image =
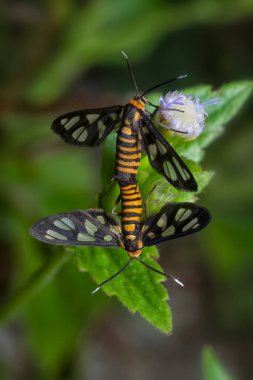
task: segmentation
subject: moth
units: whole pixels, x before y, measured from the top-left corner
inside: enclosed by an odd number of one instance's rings
[[[66,142],[72,145],[94,147],[100,145],[111,132],[116,128],[118,132],[116,150],[115,175],[114,179],[120,183],[136,183],[136,177],[141,155],[141,150],[144,149],[151,165],[154,169],[168,180],[175,188],[185,191],[197,191],[197,184],[193,175],[186,165],[169,143],[164,138],[154,125],[152,119],[159,107],[149,102],[144,96],[150,91],[185,76],[178,77],[158,84],[152,87],[140,95],[134,76],[127,57],[124,52],[129,71],[137,94],[124,106],[118,105],[110,107],[80,110],[64,114],[56,118],[53,122],[51,128],[57,134]],[[152,105],[156,110],[152,113],[147,111],[146,105]]]
[[[187,236],[203,229],[211,221],[211,215],[207,209],[199,205],[188,203],[169,203],[162,207],[160,211],[154,215],[149,216],[144,220],[138,219],[138,215],[135,217],[134,228],[128,229],[126,226],[134,222],[117,218],[114,214],[106,212],[101,209],[89,209],[85,211],[72,211],[46,217],[33,225],[30,229],[30,234],[39,241],[50,244],[68,246],[87,246],[116,248],[121,247],[127,252],[129,259],[127,263],[120,270],[104,281],[96,288],[94,292],[98,290],[104,285],[124,271],[133,260],[137,260],[150,269],[167,277],[171,277],[180,284],[179,280],[148,265],[140,258],[143,248],[161,243],[165,241]],[[133,218],[134,212],[131,212]]]

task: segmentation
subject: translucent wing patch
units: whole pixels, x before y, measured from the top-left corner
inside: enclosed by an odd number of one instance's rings
[[[70,144],[81,146],[96,146],[102,143],[106,137],[114,128],[120,119],[120,114],[122,110],[123,106],[116,106],[112,107],[84,110],[68,113],[60,116],[53,121],[51,128],[57,134],[65,141]]]
[[[143,124],[140,129],[144,148],[149,158],[150,163],[155,170],[156,170],[161,174],[175,187],[180,190],[189,191],[197,191],[197,184],[192,174],[188,168],[179,156],[175,151],[152,124],[149,118],[145,115],[143,115]]]
[[[206,208],[190,203],[172,203],[164,206],[159,213],[146,219],[145,223],[142,227],[141,236],[144,246],[150,246],[165,241],[189,235],[202,229],[211,221],[211,216],[209,212]]]
[[[119,221],[110,214],[98,209],[91,209],[86,211],[76,211],[59,214],[47,217],[32,225],[29,232],[36,239],[46,243],[60,245],[70,246],[74,245],[89,246],[95,246],[118,247],[120,243],[121,230]]]

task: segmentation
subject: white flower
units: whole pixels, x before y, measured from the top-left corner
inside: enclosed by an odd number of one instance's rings
[[[164,98],[160,96],[160,107],[155,117],[155,121],[161,126],[176,133],[185,135],[190,138],[195,138],[200,135],[205,125],[205,120],[208,115],[204,107],[210,105],[219,104],[218,98],[214,98],[207,101],[201,104],[199,98],[195,98],[192,96],[187,96],[177,91],[167,93]]]

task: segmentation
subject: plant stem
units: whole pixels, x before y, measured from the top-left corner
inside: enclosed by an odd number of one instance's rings
[[[0,326],[6,322],[17,312],[20,307],[37,293],[44,286],[54,278],[54,277],[61,268],[71,257],[70,253],[62,254],[57,254],[51,259],[40,269],[34,273],[26,283],[11,296],[3,303],[0,309]]]

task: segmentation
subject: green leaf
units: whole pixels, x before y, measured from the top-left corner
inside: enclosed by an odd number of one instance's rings
[[[137,261],[133,261],[127,269],[119,276],[107,284],[102,288],[105,293],[110,296],[116,296],[121,302],[125,306],[131,311],[140,313],[145,319],[164,333],[170,333],[172,328],[171,313],[167,303],[168,299],[168,295],[165,288],[161,283],[164,279],[164,277],[149,270]],[[87,248],[77,248],[77,261],[79,270],[85,271],[89,271],[92,277],[98,284],[107,279],[125,265],[129,258],[127,257],[126,252],[119,249]],[[159,270],[162,270],[158,263],[152,258],[145,254],[145,250],[143,250],[142,259],[148,264]],[[155,247],[148,247],[148,254],[157,257],[158,253]]]
[[[204,376],[204,380],[232,380],[233,378],[228,374],[219,361],[213,349],[212,348],[207,346],[203,349],[202,356],[202,364]]]

